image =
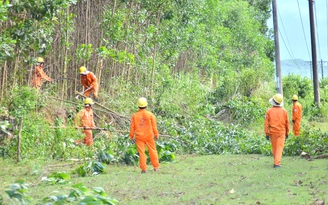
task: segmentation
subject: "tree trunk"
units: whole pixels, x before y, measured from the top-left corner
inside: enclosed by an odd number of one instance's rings
[[[17,149],[17,162],[20,162],[20,157],[21,149],[20,151],[21,145],[21,135],[23,124],[23,118],[22,116],[19,130],[18,138]]]
[[[97,80],[98,80],[98,93],[100,89],[101,79],[103,65],[103,60],[104,59],[100,58],[99,68]]]
[[[157,38],[156,41],[154,44],[153,58],[152,65],[151,82],[151,88],[150,93],[151,91],[150,95],[152,99],[153,98],[154,86],[155,80],[155,76],[156,62],[157,46]],[[156,27],[158,27],[160,22],[160,16],[161,18],[160,12],[157,12],[157,16]]]
[[[68,70],[68,52],[69,50],[66,45],[65,48],[65,52],[63,68],[63,78],[69,79],[68,78],[68,74],[67,76]],[[68,97],[67,94],[67,92],[64,92],[68,90],[68,82],[69,81],[65,80],[63,81],[62,82],[62,97],[63,99]],[[65,39],[65,46],[67,41],[68,43],[69,41],[69,29],[66,28]],[[65,25],[67,28],[67,22],[69,22],[69,8],[67,8],[66,11],[66,18]],[[69,45],[69,43],[66,44]]]
[[[19,53],[15,61],[14,66],[13,78],[13,82],[12,91],[14,90],[17,80],[17,76],[18,70],[17,72],[18,68],[18,63],[20,60],[20,56]]]
[[[2,74],[3,78],[2,76],[1,92],[1,99],[3,99],[3,97],[5,94],[5,86],[7,82],[7,61],[4,62],[4,67],[2,68],[3,70]]]

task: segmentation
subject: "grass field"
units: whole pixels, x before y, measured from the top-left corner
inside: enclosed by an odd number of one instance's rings
[[[327,127],[328,122],[308,122],[307,121],[308,125],[312,126],[316,129],[319,129],[324,132],[328,132],[328,125]]]
[[[123,166],[111,165],[107,166],[107,173],[91,177],[78,177],[71,174],[70,185],[51,185],[42,183],[40,178],[54,172],[65,171],[69,173],[81,164],[74,162],[32,162],[15,164],[10,161],[0,160],[0,194],[6,198],[5,189],[19,179],[24,179],[26,183],[30,184],[27,194],[34,199],[41,199],[47,196],[62,194],[68,194],[71,186],[80,182],[89,188],[96,187],[102,187],[110,197],[118,200],[120,204],[248,204],[266,204],[270,205],[295,204],[311,204],[317,200],[328,200],[328,164],[326,159],[320,159],[308,161],[299,157],[283,157],[282,161],[283,167],[279,169],[273,169],[273,158],[256,155],[233,155],[199,156],[187,155],[189,156],[177,156],[176,163],[161,164],[160,172],[154,172],[149,166],[147,174],[140,174],[139,168],[134,166]],[[12,204],[6,199],[6,204]]]

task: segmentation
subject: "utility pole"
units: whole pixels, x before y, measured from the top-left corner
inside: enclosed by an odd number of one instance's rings
[[[323,60],[321,58],[321,67],[322,79],[324,79],[324,75],[323,66]]]
[[[328,76],[327,72],[328,73],[326,70],[326,74],[325,74],[325,70],[324,72],[325,68],[327,70],[328,66],[328,61],[324,61],[322,60],[317,62],[318,66],[320,63],[322,79],[326,78],[324,77],[326,76],[324,75]],[[309,70],[312,82],[313,80],[313,74],[312,65],[312,61],[306,61],[304,62],[307,67],[307,65],[309,66]],[[319,68],[318,70],[320,70]],[[319,71],[318,72],[319,74]]]
[[[314,0],[309,0],[309,7],[310,19],[311,37],[312,56],[313,76],[314,94],[314,100],[317,107],[319,108],[320,104],[319,88],[318,77],[317,58],[316,49],[316,45],[315,30],[314,15],[313,6]]]
[[[278,93],[283,94],[282,84],[281,71],[281,65],[280,54],[279,37],[277,15],[277,7],[276,0],[272,0],[273,21],[274,31],[275,50],[275,56],[276,74],[276,88]]]

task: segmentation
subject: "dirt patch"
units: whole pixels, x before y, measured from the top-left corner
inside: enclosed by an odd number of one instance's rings
[[[226,108],[222,110],[215,115],[213,116],[208,117],[217,121],[219,121],[225,123],[232,123],[233,119],[232,121],[231,113],[229,108]]]
[[[50,105],[52,106],[42,107],[40,110],[40,111],[45,117],[45,118],[49,124],[55,124],[53,123],[57,120],[55,119],[61,119],[64,125],[65,124],[66,124],[68,116],[68,113],[66,109],[57,105]]]

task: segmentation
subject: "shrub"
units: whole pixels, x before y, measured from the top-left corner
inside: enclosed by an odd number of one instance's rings
[[[266,109],[265,103],[261,100],[261,99],[253,97],[254,98],[241,96],[239,97],[233,98],[233,99],[224,104],[217,107],[215,113],[217,114],[222,111],[226,109],[228,109],[230,114],[230,118],[232,119],[234,123],[246,126],[251,124],[253,123],[264,116]]]
[[[313,90],[312,81],[309,79],[305,77],[302,77],[298,75],[290,74],[290,75],[283,77],[283,92],[285,97],[289,99],[293,95],[295,94],[299,96],[297,97],[304,98],[312,98],[313,94]]]

